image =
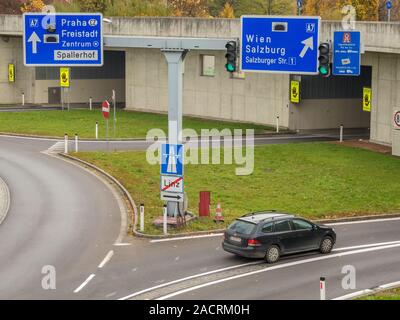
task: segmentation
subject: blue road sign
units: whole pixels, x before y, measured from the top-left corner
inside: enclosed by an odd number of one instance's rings
[[[161,148],[161,175],[168,175],[183,176],[183,170],[184,148],[182,144],[176,145],[172,144],[163,144]]]
[[[289,17],[267,16],[242,16],[241,22],[241,70],[247,72],[260,72],[281,73],[304,74],[318,74],[318,54],[320,23],[320,17]]]
[[[300,8],[302,7],[302,0],[297,0],[297,7]]]
[[[391,10],[393,6],[393,4],[391,0],[387,0],[386,2],[386,6],[387,10]]]
[[[103,66],[103,52],[102,15],[98,13],[72,14],[63,14],[25,13],[23,19],[24,64],[27,66]]]
[[[333,37],[334,41],[333,46],[333,75],[342,76],[359,76],[361,71],[361,33],[358,31],[335,31]]]

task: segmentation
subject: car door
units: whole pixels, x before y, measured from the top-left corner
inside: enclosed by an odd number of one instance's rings
[[[282,219],[284,220],[275,221],[274,226],[274,235],[278,241],[281,247],[281,249],[284,253],[288,253],[293,252],[297,250],[296,245],[296,233],[292,229],[292,225],[290,221],[290,219]]]
[[[314,249],[318,247],[318,235],[312,223],[302,219],[295,218],[291,220],[296,236],[296,247],[298,251],[302,251]]]

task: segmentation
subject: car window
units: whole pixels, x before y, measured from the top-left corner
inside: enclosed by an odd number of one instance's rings
[[[291,226],[289,220],[284,220],[275,223],[275,232],[282,232],[291,231]]]
[[[299,219],[293,219],[292,222],[295,228],[295,230],[312,230],[312,224],[306,221]]]
[[[273,230],[273,222],[268,222],[270,223],[267,223],[263,226],[262,231],[264,233],[271,233]]]
[[[255,229],[256,225],[252,223],[240,220],[235,220],[228,228],[228,229],[234,232],[240,233],[241,234],[250,235],[253,231]]]

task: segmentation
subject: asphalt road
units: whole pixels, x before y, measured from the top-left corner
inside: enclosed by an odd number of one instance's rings
[[[319,299],[319,276],[327,277],[327,297],[331,298],[386,283],[400,280],[400,269],[395,267],[400,264],[400,219],[361,223],[344,224],[335,226],[338,236],[337,251],[325,256],[317,253],[311,253],[285,258],[276,265],[270,266],[262,262],[238,258],[223,251],[221,247],[221,236],[181,240],[154,242],[144,239],[123,238],[123,244],[115,245],[121,226],[120,212],[117,201],[108,187],[91,174],[75,166],[40,152],[54,145],[55,141],[5,137],[0,137],[0,175],[8,184],[11,194],[11,210],[0,228],[0,299],[207,299]],[[344,276],[341,272],[344,265],[353,265],[357,271],[357,288],[347,291],[340,286]],[[44,290],[41,285],[43,277],[42,268],[48,265],[55,266],[57,290]],[[98,148],[102,143],[91,143],[91,148]]]

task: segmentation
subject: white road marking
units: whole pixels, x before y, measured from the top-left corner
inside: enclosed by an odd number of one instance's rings
[[[181,282],[199,277],[208,275],[216,273],[223,271],[226,271],[242,267],[264,263],[265,262],[256,261],[258,262],[254,262],[237,265],[232,266],[207,272],[194,275],[179,279],[166,283],[139,291],[124,297],[123,297],[118,300],[126,300],[145,293],[151,291],[167,286]]]
[[[335,226],[345,225],[356,224],[375,223],[379,222],[383,222],[398,221],[400,220],[400,217],[395,217],[397,218],[383,218],[379,219],[363,220],[355,221],[343,222],[331,223],[327,223],[324,225]]]
[[[398,287],[400,286],[400,281],[399,281],[391,283],[382,285],[381,285],[374,289],[367,289],[355,292],[345,295],[332,299],[333,300],[347,300],[355,298],[376,292],[378,292],[382,290],[386,290]]]
[[[132,244],[130,243],[115,243],[114,246],[129,246]]]
[[[224,235],[223,233],[218,233],[214,234],[201,235],[193,236],[187,236],[183,237],[171,238],[161,239],[151,240],[150,243],[155,243],[164,242],[175,241],[192,239],[205,238],[216,237],[220,237]]]
[[[394,244],[390,245],[370,248],[351,251],[313,258],[297,261],[292,262],[274,266],[238,275],[233,276],[226,278],[213,281],[175,292],[161,297],[155,300],[165,300],[185,293],[203,288],[209,286],[241,278],[273,270],[281,269],[303,264],[324,260],[340,257],[375,251],[400,247],[400,244]]]
[[[107,254],[105,258],[103,260],[99,265],[98,268],[100,268],[100,269],[104,267],[106,263],[110,261],[114,253],[113,249],[112,251],[111,249]]]
[[[81,291],[95,276],[95,274],[91,274],[78,288],[74,290],[74,293],[77,293]]]
[[[387,245],[396,244],[400,243],[400,241],[392,241],[390,242],[385,242],[377,243],[362,245],[346,247],[334,249],[333,248],[332,252],[344,251],[349,250],[358,249],[372,247],[382,246]]]

